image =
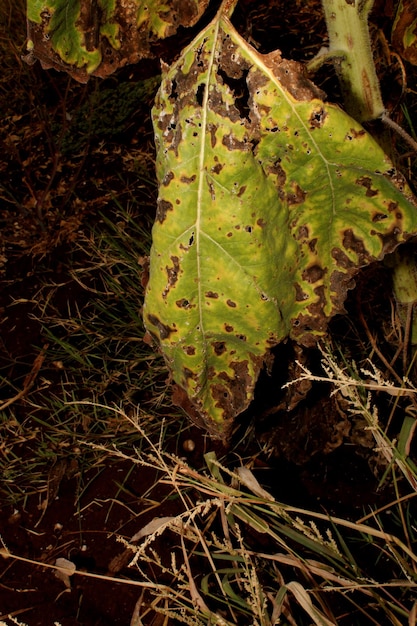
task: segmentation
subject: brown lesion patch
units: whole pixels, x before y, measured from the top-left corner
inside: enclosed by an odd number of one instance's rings
[[[157,202],[156,219],[158,222],[163,223],[166,217],[168,211],[172,211],[173,210],[173,206],[171,202],[165,200],[160,198]]]
[[[178,276],[180,271],[179,258],[173,255],[170,258],[172,262],[172,267],[166,266],[167,280],[167,284],[165,288],[162,293],[162,297],[163,295],[164,299],[172,287],[174,287],[178,279]]]
[[[237,306],[237,304],[233,301],[229,299],[226,302],[227,306],[231,307],[232,308],[236,308]]]
[[[372,219],[371,217],[373,223],[377,223],[387,219],[388,216],[385,214],[380,212],[376,212],[372,215]]]
[[[335,261],[337,266],[344,269],[344,270],[349,269],[354,265],[353,261],[349,257],[341,248],[334,247],[331,251],[331,256]]]
[[[402,238],[402,229],[399,223],[393,227],[389,232],[382,234],[378,233],[382,242],[383,251],[383,255],[393,252],[400,242]]]
[[[398,202],[391,201],[388,205],[388,210],[391,214],[392,213],[396,211],[397,211],[398,207]]]
[[[186,310],[195,307],[195,305],[192,305],[188,299],[184,298],[177,300],[175,304],[179,308],[185,309]]]
[[[298,184],[294,182],[291,186],[293,191],[286,193],[286,198],[289,206],[302,204],[305,200],[307,193],[300,188]]]
[[[268,54],[262,55],[262,59],[266,66],[270,68],[283,87],[298,101],[308,101],[315,98],[323,100],[326,94],[321,90],[308,78],[305,66],[299,62],[291,60],[283,59],[279,50],[276,50]]]
[[[171,267],[166,267],[169,285],[172,286],[177,282],[180,269],[179,264],[179,258],[176,256],[170,256],[173,266]]]
[[[158,329],[159,337],[163,340],[169,338],[171,334],[177,332],[177,330],[174,323],[172,327],[168,326],[170,325],[164,324],[156,315],[150,314],[147,317],[150,324],[151,324]]]
[[[299,226],[296,238],[299,241],[305,241],[309,239],[310,235],[309,226],[306,224],[302,224],[304,225]]]
[[[212,345],[214,352],[217,356],[221,356],[223,354],[227,351],[226,343],[223,341],[216,341],[212,343]]]
[[[319,107],[314,109],[310,116],[309,121],[309,125],[312,130],[322,127],[328,114],[323,107]]]
[[[175,177],[173,172],[172,171],[168,171],[164,176],[161,182],[162,185],[166,187],[167,187],[174,178]]]
[[[356,185],[363,186],[366,190],[366,194],[365,192],[366,197],[373,197],[378,195],[378,190],[372,188],[372,181],[371,177],[363,176],[358,178],[355,182]]]
[[[211,388],[211,394],[217,406],[223,409],[223,419],[227,420],[232,419],[241,412],[246,409],[252,397],[254,385],[259,371],[263,364],[263,358],[249,355],[254,373],[253,378],[250,372],[249,364],[248,360],[238,361],[232,361],[229,366],[233,371],[232,375],[224,371],[219,373],[217,377],[218,382],[214,383]]]
[[[193,346],[187,346],[183,348],[185,349],[184,350],[187,355],[191,356],[195,355],[196,351],[196,348]]]
[[[218,129],[218,125],[210,123],[207,126],[208,133],[210,134],[211,141],[211,145],[212,149],[214,149],[216,145],[217,141],[216,137],[216,133]]]
[[[287,175],[281,165],[281,159],[277,159],[272,165],[267,165],[266,169],[268,173],[276,177],[276,185],[280,188],[284,186],[287,179]]]
[[[224,166],[224,165],[220,163],[216,163],[216,165],[211,168],[211,172],[214,174],[219,174],[222,170]]]
[[[210,290],[205,293],[205,296],[208,298],[217,299],[219,298],[219,294]]]
[[[223,136],[222,143],[227,149],[231,151],[235,150],[239,150],[247,152],[250,149],[250,145],[248,141],[242,141],[238,139],[231,133]]]
[[[347,250],[351,250],[357,255],[358,261],[358,265],[363,265],[367,264],[374,259],[365,248],[363,240],[355,235],[352,229],[345,229],[343,236],[343,247]]]
[[[308,246],[310,250],[313,254],[317,254],[317,238],[314,238],[309,241]]]
[[[366,133],[365,129],[360,129],[359,131],[353,128],[351,128],[347,134],[346,134],[344,139],[348,141],[353,141],[351,140],[355,139],[362,137],[365,137]]]
[[[193,174],[193,175],[189,177],[185,176],[186,175],[181,176],[180,181],[185,184],[192,184],[196,179],[196,174]]]
[[[322,279],[325,274],[327,270],[323,269],[323,268],[316,264],[304,270],[302,274],[303,280],[311,284],[315,283]]]
[[[308,299],[308,294],[305,293],[302,288],[298,283],[295,283],[294,288],[295,286],[296,297],[296,301],[298,302],[302,302]]]

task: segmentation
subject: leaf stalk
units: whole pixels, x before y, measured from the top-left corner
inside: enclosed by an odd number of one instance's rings
[[[368,26],[368,19],[374,0],[322,0],[329,37],[329,49],[321,52],[312,63],[312,67],[328,60],[333,62],[338,75],[347,112],[361,123],[379,118],[385,111],[381,95],[379,83],[374,64]]]

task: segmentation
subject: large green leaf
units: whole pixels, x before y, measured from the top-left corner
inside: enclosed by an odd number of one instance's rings
[[[113,0],[27,0],[27,11],[30,55],[39,58],[45,68],[52,67],[66,71],[79,81],[85,82],[90,75],[106,77],[120,67],[130,63],[135,63],[142,58],[152,56],[150,50],[151,43],[174,34],[179,26],[193,26],[207,8],[208,0],[164,0],[131,0],[124,2]]]
[[[186,392],[188,409],[200,416],[210,430],[227,439],[234,417],[247,407],[252,398],[256,379],[270,348],[290,335],[308,346],[326,331],[328,320],[343,309],[346,293],[358,268],[384,256],[417,227],[417,218],[411,195],[380,148],[365,130],[337,107],[322,102],[319,91],[303,75],[298,64],[282,60],[278,52],[262,57],[238,35],[226,17],[219,16],[185,49],[176,63],[165,73],[153,111],[157,151],[159,194],[150,261],[150,276],[143,309],[146,328],[157,339],[176,383]]]

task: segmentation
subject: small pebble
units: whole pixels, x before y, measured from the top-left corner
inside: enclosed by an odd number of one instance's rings
[[[183,442],[182,446],[184,451],[188,453],[190,453],[194,451],[196,446],[195,447],[195,442],[191,439],[187,439]]]

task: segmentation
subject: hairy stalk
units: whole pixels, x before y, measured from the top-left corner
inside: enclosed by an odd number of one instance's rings
[[[323,5],[329,38],[329,49],[319,53],[313,66],[330,59],[334,63],[340,82],[346,109],[349,114],[361,123],[380,117],[385,111],[381,96],[378,78],[376,74],[371,47],[368,26],[368,19],[374,0],[323,0]]]

